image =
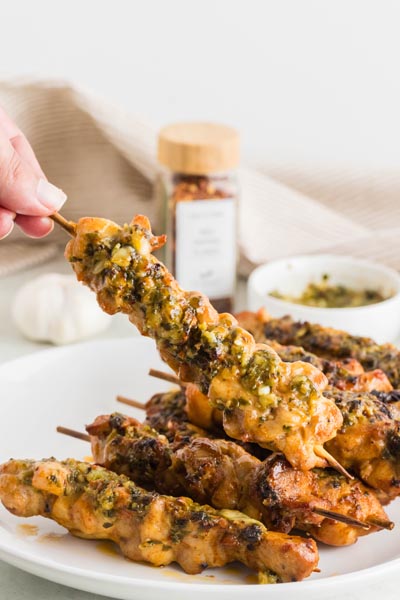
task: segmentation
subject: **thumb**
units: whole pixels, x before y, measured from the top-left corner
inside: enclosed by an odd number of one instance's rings
[[[34,169],[17,151],[14,146],[18,147],[18,144],[13,144],[0,130],[0,206],[5,208],[17,214],[40,217],[50,215],[62,206],[66,199],[64,192],[49,182],[43,177],[38,169]]]

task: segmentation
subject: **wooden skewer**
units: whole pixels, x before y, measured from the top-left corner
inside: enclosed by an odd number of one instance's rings
[[[339,519],[339,514],[333,511],[327,510],[320,508],[314,508],[313,512],[321,516],[342,522],[351,526],[359,527],[365,530],[370,529],[371,525],[369,522],[363,522],[359,520],[349,516],[345,515],[340,515]]]
[[[86,442],[90,442],[90,436],[87,434],[68,428],[61,426],[57,426],[56,431],[63,434]]]
[[[133,399],[130,399],[120,395],[117,395],[116,398],[117,401],[127,405],[141,410],[145,410],[145,404]]]
[[[149,369],[149,375],[153,377],[173,383],[181,387],[181,388],[185,388],[187,384],[186,384],[179,379],[176,375],[153,369]]]
[[[345,523],[352,526],[360,527],[367,530],[372,527],[377,527],[383,529],[392,530],[394,526],[394,522],[387,520],[383,520],[378,518],[372,517],[368,518],[365,522],[359,520],[345,515],[341,515],[341,519],[339,519],[339,513],[336,512],[318,508],[314,508],[313,511],[315,513],[328,518]]]
[[[378,519],[380,518],[371,517],[368,521],[371,525],[379,528],[382,529],[392,530],[393,529],[395,525],[393,521]]]
[[[76,229],[77,225],[73,221],[69,221],[63,217],[63,216],[56,212],[50,216],[51,219],[68,233],[73,237],[77,236],[76,235]]]
[[[321,458],[325,459],[332,468],[333,468],[350,480],[353,480],[354,478],[331,454],[325,450],[324,446],[316,446],[314,450],[315,454]]]
[[[343,514],[328,510],[318,508],[314,508],[310,511],[319,515],[351,526],[355,526],[367,530],[372,526],[378,526],[383,528],[392,529],[394,523],[388,522],[389,526],[384,526],[384,522],[379,520],[380,524],[379,526],[377,520],[363,522]],[[82,432],[61,426],[57,426],[57,432],[86,442],[90,442],[90,436]],[[119,396],[116,399],[122,398],[129,401],[127,402],[133,402],[123,397]]]

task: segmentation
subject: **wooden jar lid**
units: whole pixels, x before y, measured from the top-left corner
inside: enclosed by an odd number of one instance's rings
[[[237,167],[239,160],[239,134],[235,129],[221,124],[196,122],[187,122],[168,125],[161,130],[158,139],[158,156],[159,162],[173,171],[180,173],[197,175],[228,171]]]

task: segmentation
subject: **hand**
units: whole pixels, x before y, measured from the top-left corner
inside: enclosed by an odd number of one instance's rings
[[[29,143],[23,134],[0,107],[0,240],[12,232],[15,223],[28,235],[32,237],[42,237],[48,234],[53,228],[53,221],[47,217],[52,214],[62,206],[67,198],[64,192],[52,184],[48,182],[41,168]]]

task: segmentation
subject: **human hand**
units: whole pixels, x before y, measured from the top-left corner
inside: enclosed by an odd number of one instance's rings
[[[48,234],[53,228],[53,221],[47,217],[54,213],[64,204],[66,197],[65,192],[48,182],[27,139],[0,106],[0,240],[10,234],[15,223],[28,235],[32,237],[42,237]]]

